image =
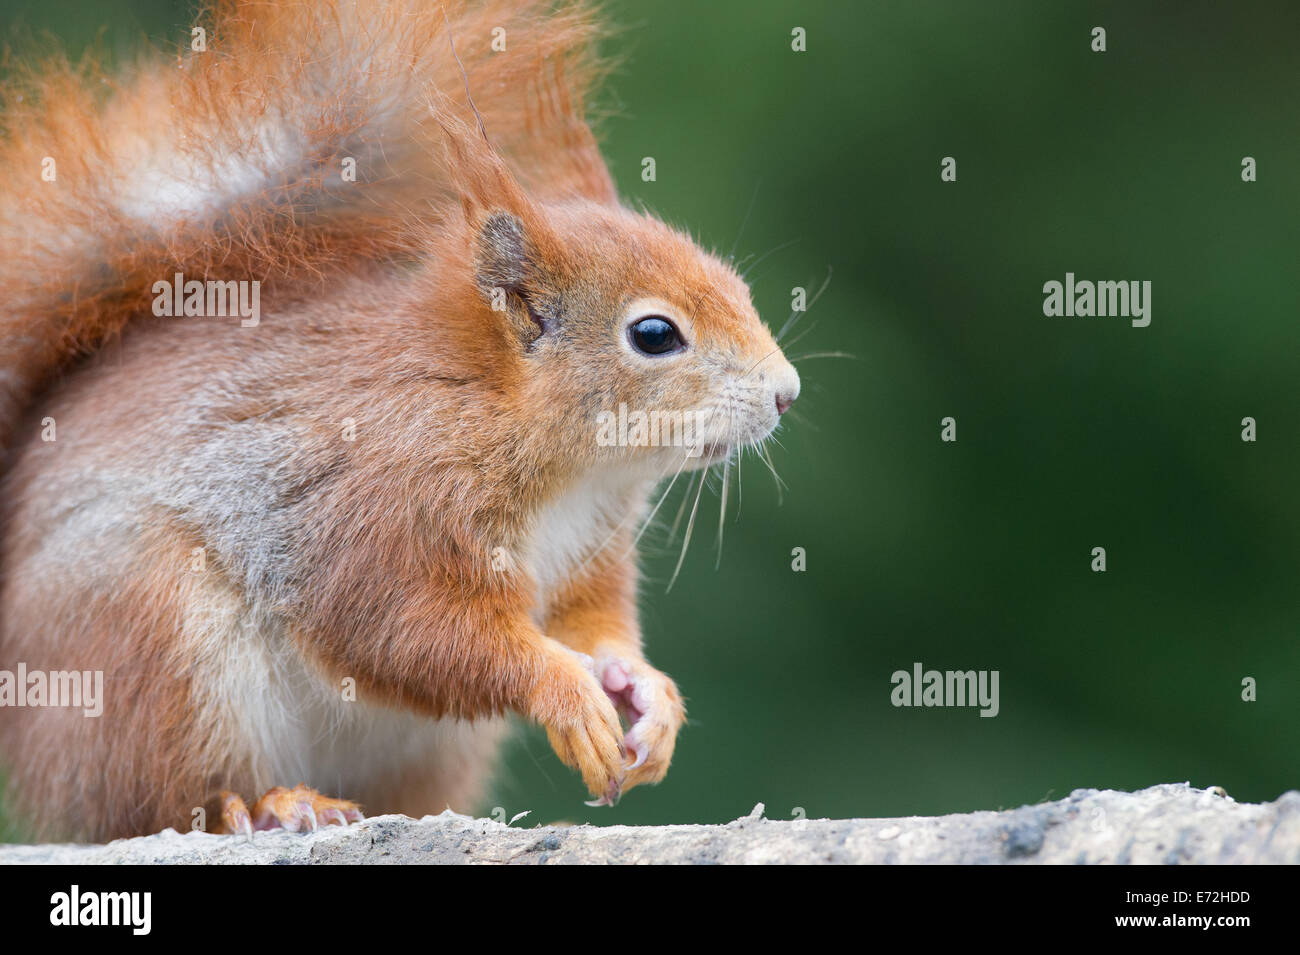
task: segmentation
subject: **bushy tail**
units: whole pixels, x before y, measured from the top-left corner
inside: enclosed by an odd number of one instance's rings
[[[148,311],[153,284],[179,271],[188,279],[258,279],[273,289],[313,281],[354,265],[409,253],[422,224],[439,219],[456,196],[443,142],[451,128],[482,128],[521,183],[536,194],[576,193],[608,201],[613,190],[582,114],[582,101],[602,69],[594,53],[595,20],[587,3],[537,0],[223,0],[198,22],[206,34],[189,40],[183,55],[154,57],[123,76],[111,77],[94,68],[45,63],[10,83],[4,92],[0,172],[0,450],[8,444],[25,406],[59,368],[117,334],[132,315]]]

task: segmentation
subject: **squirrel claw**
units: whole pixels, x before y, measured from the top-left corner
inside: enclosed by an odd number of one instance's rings
[[[259,799],[250,811],[238,795],[227,792],[222,793],[221,823],[218,832],[244,835],[248,841],[252,841],[254,831],[281,829],[292,832],[308,831],[315,832],[323,825],[345,825],[365,819],[358,805],[353,802],[326,797],[303,784],[292,788],[274,787]]]
[[[624,745],[627,751],[635,757],[633,762],[630,763],[627,768],[629,772],[638,768],[644,764],[648,758],[649,754],[649,747],[645,745],[638,745],[633,739],[636,729],[635,723],[633,727],[626,736]]]
[[[233,834],[243,835],[250,844],[253,840],[253,828],[249,811],[243,799],[236,794],[226,791],[221,793],[220,802],[221,816],[218,831]]]
[[[606,794],[594,800],[586,801],[585,805],[592,807],[608,806],[612,807],[616,805],[621,797],[621,785],[619,781],[615,780],[611,780],[608,788]]]

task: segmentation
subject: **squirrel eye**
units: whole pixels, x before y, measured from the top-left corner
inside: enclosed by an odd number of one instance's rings
[[[631,338],[637,349],[646,354],[657,355],[680,349],[683,344],[676,328],[670,321],[661,316],[650,316],[641,319],[631,326]]]

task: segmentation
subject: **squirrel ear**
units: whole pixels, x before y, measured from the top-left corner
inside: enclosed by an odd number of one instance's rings
[[[547,329],[548,323],[537,307],[537,295],[542,278],[535,249],[528,239],[523,221],[513,213],[497,210],[488,214],[478,227],[474,267],[477,287],[494,313],[501,314],[507,325],[525,347],[532,344]]]
[[[478,227],[475,263],[477,285],[488,296],[495,288],[515,293],[522,289],[528,276],[529,253],[523,223],[516,215],[503,211],[493,211]]]

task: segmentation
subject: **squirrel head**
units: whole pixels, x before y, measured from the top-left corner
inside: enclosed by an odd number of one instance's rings
[[[720,462],[733,450],[765,440],[799,394],[800,378],[756,312],[747,285],[731,266],[653,216],[628,210],[617,202],[607,174],[584,177],[587,188],[556,198],[530,198],[490,147],[465,154],[452,157],[461,182],[463,261],[477,300],[473,319],[498,351],[496,367],[509,369],[507,391],[532,435],[547,448],[589,468],[612,467],[649,479]]]

